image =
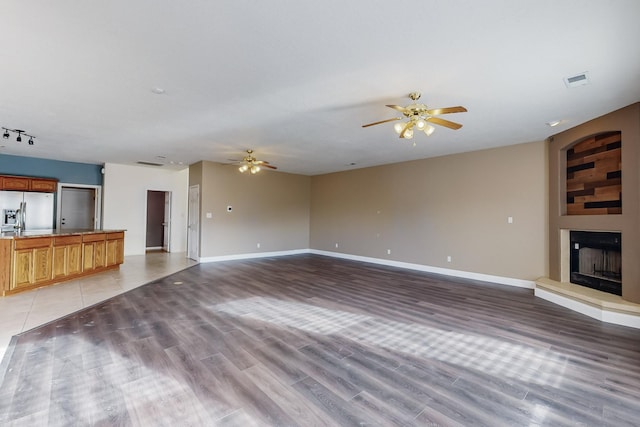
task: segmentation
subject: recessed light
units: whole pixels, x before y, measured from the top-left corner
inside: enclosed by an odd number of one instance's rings
[[[165,90],[162,88],[158,87],[154,87],[150,90],[154,93],[160,95],[165,93]]]
[[[554,127],[560,124],[561,122],[561,120],[553,120],[546,123],[546,124],[551,127]]]

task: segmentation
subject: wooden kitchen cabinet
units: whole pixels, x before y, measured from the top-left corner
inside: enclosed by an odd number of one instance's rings
[[[30,178],[26,177],[8,176],[2,176],[0,179],[0,189],[5,190],[25,191],[29,191],[30,187]]]
[[[123,263],[124,259],[124,232],[116,232],[107,234],[106,246],[106,266],[110,266],[119,264]]]
[[[30,237],[18,235],[0,238],[0,292],[3,296],[100,272],[115,268],[124,262],[124,230],[111,230],[109,231],[92,231],[58,235],[57,233],[40,235]]]
[[[2,175],[0,178],[0,190],[26,191],[35,192],[56,192],[58,180],[51,178],[39,178],[35,177],[13,176]]]
[[[106,233],[98,233],[96,234],[88,234],[83,236],[83,271],[88,271],[97,269],[105,266],[105,246]]]
[[[71,236],[62,236],[54,238],[53,249],[53,278],[56,279],[77,275],[82,273],[82,235],[73,235]]]
[[[13,269],[14,273],[12,279],[11,288],[14,289],[36,285],[51,280],[52,276],[52,237],[41,237],[39,238],[24,238],[15,240]]]
[[[53,179],[39,178],[30,178],[30,191],[39,192],[56,192],[57,188],[57,180]]]

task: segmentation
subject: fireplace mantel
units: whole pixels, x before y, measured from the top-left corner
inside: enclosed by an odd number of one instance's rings
[[[640,264],[637,259],[640,252],[640,172],[640,103],[636,103],[557,134],[548,139],[549,179],[549,252],[549,277],[540,280],[540,296],[545,295],[557,301],[564,298],[575,299],[585,294],[590,298],[580,303],[603,313],[618,312],[612,301],[622,301],[633,304],[640,304]],[[567,213],[567,152],[577,143],[590,136],[604,134],[608,132],[621,134],[620,149],[621,157],[619,170],[621,178],[621,210],[603,213],[597,210],[576,215]],[[622,282],[620,296],[600,292],[601,296],[594,290],[570,283],[569,252],[569,230],[620,232],[622,237],[621,260]],[[603,318],[603,314],[592,317]]]

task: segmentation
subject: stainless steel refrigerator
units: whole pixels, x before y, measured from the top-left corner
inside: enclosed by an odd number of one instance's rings
[[[22,230],[46,230],[54,228],[54,193],[48,193],[29,192],[9,191],[0,191],[0,197],[1,231],[14,231],[22,226]]]

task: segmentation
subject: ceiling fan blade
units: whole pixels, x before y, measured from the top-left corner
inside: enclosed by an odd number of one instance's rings
[[[461,128],[462,126],[463,125],[454,122],[439,118],[435,117],[430,117],[426,119],[426,121],[456,130]]]
[[[363,128],[389,122],[397,120],[399,120],[402,118],[391,118],[393,119],[389,119],[375,122],[363,125],[362,126]]]
[[[406,108],[396,105],[385,105],[388,107],[396,110],[400,112],[404,113],[406,112]]]
[[[260,167],[264,167],[276,170],[278,168],[275,166],[270,165],[265,163],[266,164],[261,164]]]
[[[436,115],[447,114],[452,113],[467,112],[467,108],[460,106],[454,106],[456,107],[439,108],[427,110],[427,114],[432,115]]]
[[[261,160],[257,160],[252,163],[259,165],[269,164],[269,162],[267,161]]]

